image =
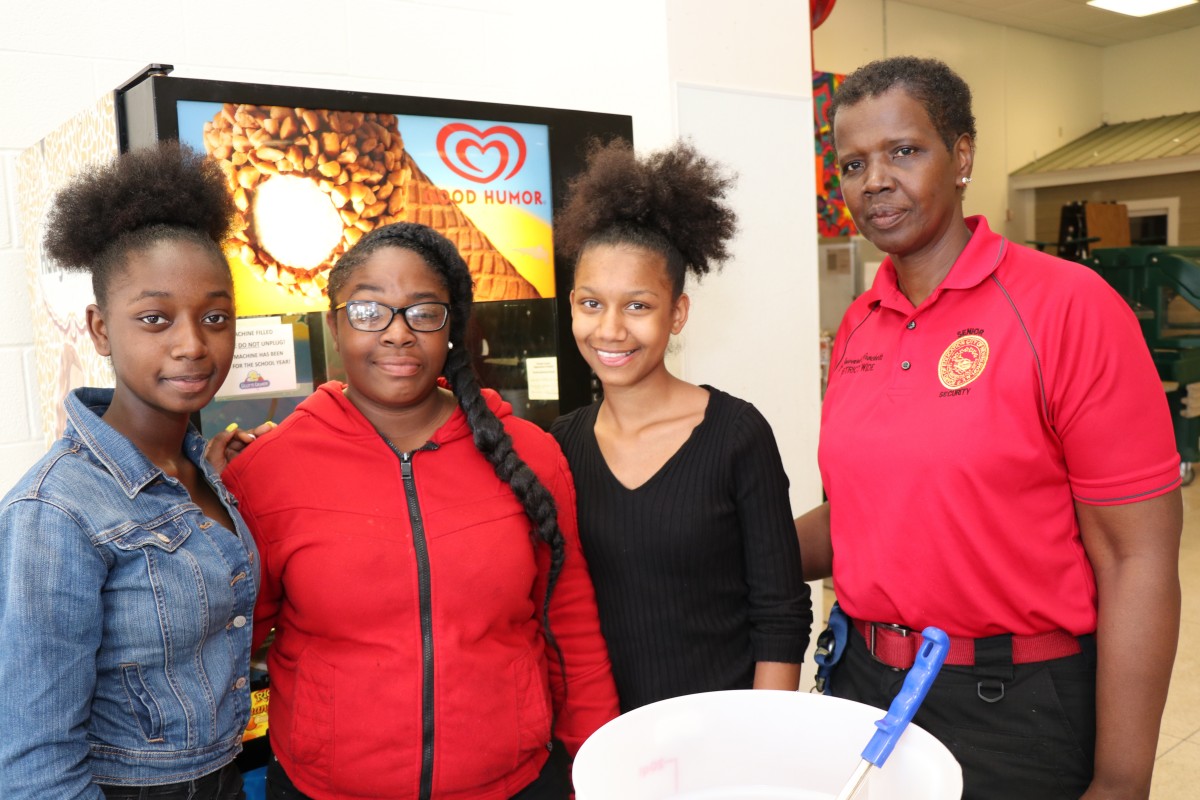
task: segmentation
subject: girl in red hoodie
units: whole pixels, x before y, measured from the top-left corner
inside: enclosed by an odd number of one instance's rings
[[[255,640],[277,630],[268,661],[271,676],[269,798],[458,798],[474,800],[566,798],[570,791],[566,765],[587,735],[617,714],[617,702],[591,584],[577,536],[573,485],[566,462],[553,438],[512,412],[496,393],[480,389],[464,342],[473,292],[468,267],[450,242],[425,226],[401,222],[371,232],[338,262],[330,276],[327,327],[344,364],[348,383],[325,383],[270,435],[252,444],[223,474],[259,544],[263,577],[255,618]]]

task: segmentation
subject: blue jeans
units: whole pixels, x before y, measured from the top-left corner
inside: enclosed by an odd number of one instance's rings
[[[242,789],[242,777],[237,767],[231,762],[218,771],[197,779],[167,785],[138,787],[99,785],[107,800],[245,800],[245,795]]]

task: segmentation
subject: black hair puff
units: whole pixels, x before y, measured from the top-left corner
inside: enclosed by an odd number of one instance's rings
[[[639,158],[628,141],[616,139],[608,143],[590,142],[586,170],[570,182],[567,199],[555,222],[555,235],[561,249],[574,260],[590,245],[600,243],[627,243],[651,248],[667,256],[670,270],[681,291],[684,269],[701,278],[728,259],[727,244],[736,231],[736,215],[724,200],[735,179],[725,173],[720,165],[700,155],[690,143],[680,140],[670,147]],[[672,269],[672,261],[679,261],[679,269]]]
[[[104,258],[113,245],[140,230],[152,227],[191,229],[220,246],[229,232],[235,210],[224,173],[214,161],[175,141],[163,141],[154,146],[132,150],[107,163],[90,168],[79,175],[57,194],[52,204],[44,242],[47,253],[66,270],[93,271],[110,259]]]

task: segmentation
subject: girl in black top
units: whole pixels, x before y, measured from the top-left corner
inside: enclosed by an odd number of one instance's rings
[[[556,223],[556,234],[576,263],[571,302],[573,332],[579,349],[604,386],[604,400],[558,419],[552,429],[566,455],[576,480],[580,533],[592,574],[623,712],[665,698],[702,691],[759,688],[796,690],[812,617],[809,589],[803,580],[782,463],[769,425],[752,405],[711,387],[693,385],[670,374],[663,359],[671,336],[683,330],[691,301],[683,291],[687,271],[700,278],[727,257],[726,244],[735,229],[735,215],[723,202],[730,180],[686,143],[639,160],[627,142],[593,148],[586,172],[572,182],[567,202]]]

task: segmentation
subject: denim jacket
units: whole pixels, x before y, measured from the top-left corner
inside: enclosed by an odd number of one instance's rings
[[[252,614],[258,582],[257,550],[232,497],[203,457],[204,439],[192,428],[183,446],[189,459],[198,466],[236,524],[232,532],[205,516],[179,481],[162,473],[127,439],[100,419],[112,399],[112,390],[84,388],[66,398],[68,424],[64,435],[0,502],[0,796],[6,800],[103,800],[97,783],[138,786],[169,784],[209,774],[236,758],[249,714],[249,665]]]

